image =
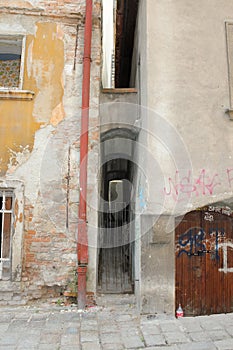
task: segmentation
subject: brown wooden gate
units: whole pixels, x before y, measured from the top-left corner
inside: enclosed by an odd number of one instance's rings
[[[132,233],[128,217],[129,215],[129,209],[127,207],[117,213],[117,219],[110,213],[106,213],[104,226],[100,232],[102,237],[101,238],[99,257],[98,278],[98,291],[102,293],[133,293],[133,281],[132,277],[133,269],[132,264],[133,244],[133,240],[131,236]]]
[[[210,206],[200,210],[191,212],[187,214],[182,218],[178,217],[176,220],[176,236],[175,240],[176,254],[176,307],[180,302],[186,316],[195,315],[205,315],[217,313],[222,313],[233,312],[233,217],[231,209],[217,206]]]

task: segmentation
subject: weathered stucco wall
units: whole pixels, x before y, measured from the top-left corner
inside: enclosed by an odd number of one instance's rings
[[[0,146],[2,151],[1,168],[2,176],[8,168],[11,173],[20,158],[27,157],[33,148],[35,133],[40,127],[49,123],[55,125],[65,117],[63,102],[63,95],[64,91],[63,82],[64,58],[64,46],[63,39],[64,33],[59,24],[50,22],[41,22],[39,21],[34,23],[35,34],[27,33],[25,53],[25,59],[23,89],[33,91],[35,95],[32,101],[8,100],[1,100],[0,105],[2,118],[1,119],[1,134]],[[12,16],[8,16],[10,22],[17,22],[18,17]],[[14,25],[10,33],[15,34]],[[1,25],[4,26],[4,20]]]
[[[227,198],[232,196],[232,154],[233,148],[232,137],[233,125],[224,111],[229,107],[229,90],[227,53],[225,21],[232,21],[233,4],[227,0],[215,1],[210,4],[205,1],[158,1],[148,0],[148,68],[148,107],[152,109],[150,113],[149,124],[149,129],[154,130],[154,135],[149,136],[149,146],[161,170],[161,179],[159,187],[150,182],[149,202],[154,202],[155,195],[166,212],[173,212],[186,211],[208,203]],[[166,137],[162,136],[164,131],[158,124],[158,118],[162,118],[167,126]],[[160,117],[153,118],[153,113]],[[152,209],[156,210],[155,204]]]
[[[33,100],[13,99],[0,99],[1,120],[0,124],[1,136],[0,145],[2,150],[1,157],[1,175],[5,182],[20,181],[24,186],[24,206],[20,213],[23,217],[22,264],[22,289],[26,298],[38,298],[51,295],[58,296],[72,282],[76,279],[75,274],[77,263],[76,249],[77,231],[77,219],[79,195],[79,149],[81,106],[83,49],[85,1],[59,1],[55,2],[41,1],[13,1],[8,5],[0,1],[0,34],[10,35],[21,34],[26,36],[23,90],[29,90],[34,93]],[[88,216],[90,220],[92,244],[97,240],[97,219],[95,202],[97,197],[93,196],[97,181],[97,170],[98,158],[98,129],[99,121],[98,106],[100,75],[100,1],[93,1],[93,23],[90,112],[89,169],[91,175],[88,179]],[[88,275],[88,291],[95,292],[95,251],[91,251]],[[10,288],[9,283],[5,288]]]
[[[140,309],[142,313],[152,314],[163,313],[174,314],[175,281],[174,256],[174,228],[168,233],[166,229],[167,223],[172,218],[165,216],[159,216],[157,217],[150,214],[141,215],[141,229],[143,233],[141,237],[141,282]]]
[[[7,10],[14,13],[14,12],[22,10],[26,11],[28,13],[36,11],[47,15],[52,14],[56,17],[61,17],[65,14],[68,14],[70,16],[76,16],[79,12],[79,14],[83,14],[85,9],[85,0],[74,1],[68,0],[57,0],[51,2],[46,0],[12,0],[9,4],[2,0],[0,2],[0,6],[3,10]]]
[[[134,65],[141,63],[137,70],[136,84],[139,89],[139,100],[142,106],[141,113],[141,131],[139,137],[139,143],[144,152],[139,153],[138,166],[145,170],[145,177],[138,178],[138,207],[141,214],[141,221],[138,230],[140,239],[140,293],[141,312],[164,312],[173,313],[175,308],[174,291],[175,273],[174,254],[174,229],[173,224],[174,216],[214,202],[232,197],[232,176],[233,172],[232,159],[233,148],[232,137],[233,125],[225,110],[230,107],[228,72],[228,64],[225,21],[232,22],[233,4],[225,0],[211,2],[184,0],[175,1],[165,0],[141,0],[139,4],[139,16],[136,36],[137,42],[134,55]]]

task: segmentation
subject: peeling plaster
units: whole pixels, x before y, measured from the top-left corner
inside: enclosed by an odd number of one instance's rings
[[[33,120],[31,113],[32,101],[16,101],[13,103],[10,101],[2,100],[0,104],[1,123],[0,134],[0,145],[2,161],[1,164],[1,171],[0,175],[4,175],[4,174],[13,164],[15,167],[15,160],[13,163],[13,156],[20,160],[16,156],[17,153],[21,151],[20,148],[28,147],[28,151],[32,149],[34,142],[34,134],[36,130],[41,126]],[[11,171],[14,171],[13,167]]]
[[[7,24],[4,22],[2,23],[0,23],[0,31],[1,35],[9,35],[25,34],[26,32],[25,28],[20,24],[18,22],[17,25],[12,26],[12,23]]]
[[[62,103],[59,104],[54,108],[52,112],[52,116],[50,120],[50,123],[55,126],[56,125],[61,121],[65,118],[64,117],[65,113],[64,108]]]
[[[29,45],[33,44],[30,49],[31,59],[30,61],[32,62],[28,71],[29,75],[33,81],[33,91],[35,91],[36,96],[34,102],[33,115],[38,122],[42,122],[49,123],[53,110],[62,103],[64,91],[62,78],[64,67],[64,44],[62,40],[63,34],[62,30],[58,24],[43,22],[37,22],[36,36],[31,38]],[[65,115],[63,108],[59,107],[62,114],[60,112],[59,120],[63,119]]]
[[[31,101],[24,101],[19,100],[14,102],[5,100],[1,100],[0,107],[1,118],[0,143],[0,147],[2,151],[1,158],[2,156],[0,175],[3,176],[7,170],[8,175],[14,173],[19,166],[28,159],[34,146],[34,141],[36,131],[40,129],[41,125],[46,125],[50,123],[55,126],[65,117],[65,113],[63,105],[63,99],[64,89],[62,77],[64,70],[64,47],[63,38],[64,34],[59,24],[48,22],[37,22],[35,25],[35,35],[31,34],[27,35],[25,55],[25,64],[23,84],[23,89],[30,90],[35,93],[35,98]],[[13,30],[17,27],[12,26]]]
[[[23,221],[23,214],[21,211],[19,214],[19,208],[18,199],[16,199],[14,207],[14,212],[15,216],[14,227],[18,226],[17,225],[17,221],[18,222],[22,223]]]
[[[39,0],[29,0],[27,1],[23,0],[19,0],[15,1],[11,0],[10,2],[10,6],[12,7],[21,8],[33,8],[33,6],[37,5],[39,2]],[[5,7],[7,6],[6,1],[7,0],[0,0],[0,7]]]
[[[33,44],[32,42],[28,45],[27,52],[27,65],[26,63],[27,70],[27,74],[29,79],[31,78],[32,62],[32,48]]]
[[[0,28],[8,34],[16,34],[18,29],[18,33],[26,35],[25,52],[25,62],[23,82],[23,89],[33,91],[34,99],[30,101],[17,100],[13,101],[0,100],[1,125],[0,132],[0,146],[2,150],[2,175],[6,173],[5,180],[14,191],[15,195],[15,230],[13,240],[14,247],[12,269],[14,277],[20,281],[22,269],[22,285],[26,293],[32,295],[41,295],[42,291],[41,286],[49,285],[54,286],[58,284],[65,285],[67,281],[67,275],[72,267],[76,267],[76,251],[79,178],[79,140],[81,107],[83,47],[83,29],[78,34],[77,58],[75,55],[76,29],[78,23],[75,15],[76,7],[82,12],[76,15],[83,18],[84,7],[82,3],[76,4],[60,1],[52,3],[34,0],[20,1],[11,0],[12,5],[18,3],[15,8],[16,14],[6,13],[0,20]],[[94,56],[99,56],[100,48],[100,31],[95,29],[93,34],[92,96],[96,102],[95,94],[99,94],[99,64]],[[90,269],[88,285],[91,290],[95,290],[96,280],[95,271],[96,253],[91,251],[90,262]],[[37,6],[41,5],[47,8],[44,13],[30,11],[30,6],[26,3]],[[93,131],[92,135],[96,140],[91,143],[94,154],[91,158],[95,163],[97,140],[97,134]],[[91,114],[97,121],[98,113],[98,107],[95,102],[92,107]],[[68,149],[73,150],[73,158],[69,165]],[[93,210],[90,214],[95,228],[97,220],[96,214],[92,216]],[[65,226],[65,219],[68,212],[69,218],[69,230]],[[20,4],[29,10],[26,15],[24,10],[17,9]],[[91,234],[92,243],[97,236],[95,229]],[[56,12],[59,8],[58,18],[53,16]],[[76,59],[76,69],[72,68]],[[91,187],[95,185],[92,178]],[[4,1],[6,7],[11,6]],[[52,270],[56,262],[56,270]],[[65,11],[65,16],[63,21],[63,11]],[[19,184],[13,184],[18,179]],[[71,177],[68,183],[67,176]],[[71,14],[71,18],[66,18]]]
[[[25,188],[25,196],[30,203],[30,204],[34,206],[36,202],[38,194],[35,190],[40,188],[41,174],[40,176],[41,168],[41,163],[44,156],[47,144],[45,141],[49,139],[49,136],[54,129],[51,125],[40,129],[36,134],[35,139],[35,143],[34,148],[27,162],[19,165],[13,174],[8,173],[8,179],[11,179],[11,177],[16,177],[24,181],[26,172],[27,174],[30,168],[30,176],[27,177],[27,185]]]
[[[13,172],[17,167],[27,161],[30,155],[30,147],[31,146],[27,145],[25,147],[20,145],[19,147],[20,151],[14,151],[14,150],[9,148],[10,157],[8,167],[9,172]]]

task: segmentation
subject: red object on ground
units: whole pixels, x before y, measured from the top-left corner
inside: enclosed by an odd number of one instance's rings
[[[183,309],[182,308],[180,303],[179,306],[177,310],[176,311],[176,317],[179,318],[183,317],[184,315]]]

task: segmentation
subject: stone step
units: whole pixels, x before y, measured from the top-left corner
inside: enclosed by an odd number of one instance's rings
[[[2,281],[0,281],[0,306],[13,305],[24,305],[26,304],[26,300],[23,297],[21,293],[21,287],[20,282]]]
[[[98,304],[96,305],[105,307],[106,306],[113,305],[116,307],[118,306],[131,305],[135,306],[136,304],[136,298],[134,294],[102,294],[98,296],[97,295],[96,302]]]

